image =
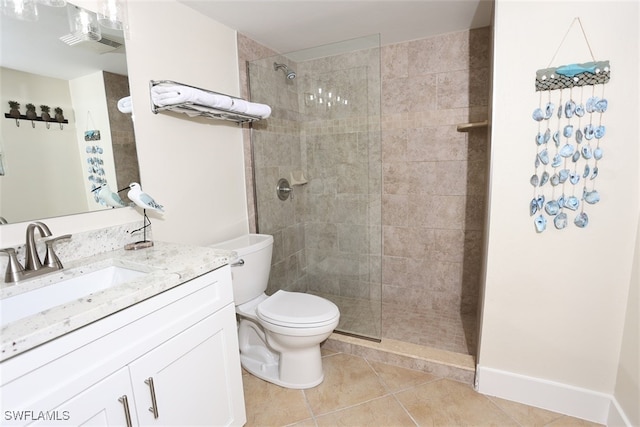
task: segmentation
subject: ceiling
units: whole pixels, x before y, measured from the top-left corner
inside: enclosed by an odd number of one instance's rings
[[[109,48],[103,49],[106,40],[124,43],[123,33],[102,27],[103,43],[84,42],[71,46],[61,41],[59,37],[69,35],[70,31],[66,7],[53,7],[38,5],[38,21],[31,22],[14,19],[0,13],[0,65],[4,67],[61,79],[68,80],[89,74],[100,70],[104,70],[119,74],[127,74],[125,50],[123,46],[113,50]]]
[[[247,36],[265,46],[284,54],[360,37],[380,34],[382,45],[423,38],[439,34],[486,26],[490,24],[493,0],[370,0],[366,1],[348,0],[337,1],[325,0],[177,0],[189,7]],[[54,8],[40,5],[38,22],[25,22],[9,18],[0,13],[1,44],[0,65],[6,67],[63,79],[72,79],[101,69],[120,74],[127,74],[124,47],[108,53],[95,53],[89,44],[70,47],[58,39],[69,33],[66,8]],[[104,36],[123,42],[122,35],[110,34],[103,29]],[[132,2],[145,0],[127,0]]]
[[[283,54],[374,34],[380,34],[381,44],[385,45],[424,38],[435,35],[482,27],[490,25],[493,0],[370,0],[366,1],[352,0],[333,1],[329,0],[177,0],[182,3],[272,49]]]

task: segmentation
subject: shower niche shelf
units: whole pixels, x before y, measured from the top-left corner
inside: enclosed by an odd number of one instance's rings
[[[225,109],[218,108],[194,102],[180,102],[173,104],[159,106],[155,104],[153,97],[153,88],[158,85],[165,85],[180,86],[205,93],[209,95],[225,97],[240,101],[247,102],[239,98],[209,90],[203,89],[169,80],[151,80],[149,84],[151,104],[151,109],[154,114],[165,111],[177,112],[186,114],[190,117],[203,117],[234,122],[240,125],[264,119],[264,117],[256,116]]]
[[[483,128],[488,126],[488,120],[484,120],[484,121],[465,123],[464,123],[457,125],[457,131],[460,132],[468,132],[471,130],[479,128]]]

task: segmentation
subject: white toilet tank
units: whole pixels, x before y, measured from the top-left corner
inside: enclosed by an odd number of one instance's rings
[[[273,246],[273,236],[262,234],[248,234],[237,238],[212,245],[215,248],[235,251],[238,255],[238,259],[231,259],[232,283],[235,305],[239,305],[249,301],[264,293],[267,288],[270,271]],[[232,266],[234,263],[240,263],[241,265]]]

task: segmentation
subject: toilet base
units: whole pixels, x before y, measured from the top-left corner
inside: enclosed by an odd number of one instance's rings
[[[252,321],[245,319],[241,319],[239,327],[240,358],[242,367],[253,375],[264,380],[286,388],[297,389],[306,389],[315,387],[324,381],[320,348],[318,344],[304,349],[295,349],[281,353],[275,350],[266,342],[270,341],[262,328]]]
[[[241,354],[240,358],[242,367],[251,374],[261,379],[285,388],[296,389],[305,389],[312,388],[322,383],[324,379],[324,374],[322,374],[320,378],[308,383],[291,383],[280,380],[279,371],[279,364],[267,364],[249,357],[245,357]]]

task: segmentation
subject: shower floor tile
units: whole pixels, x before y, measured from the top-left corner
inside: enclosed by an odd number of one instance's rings
[[[454,315],[440,311],[434,310],[426,312],[409,311],[405,308],[390,304],[382,304],[376,300],[366,300],[320,293],[313,293],[332,301],[339,307],[341,315],[338,331],[378,339],[382,338],[396,340],[464,354],[476,355],[477,318],[475,314],[469,315],[460,314]]]
[[[408,311],[402,307],[384,304],[382,311],[382,334],[384,338],[397,340],[459,353],[475,355],[476,351],[477,322],[476,315],[469,315],[445,313],[434,310],[427,312]]]

